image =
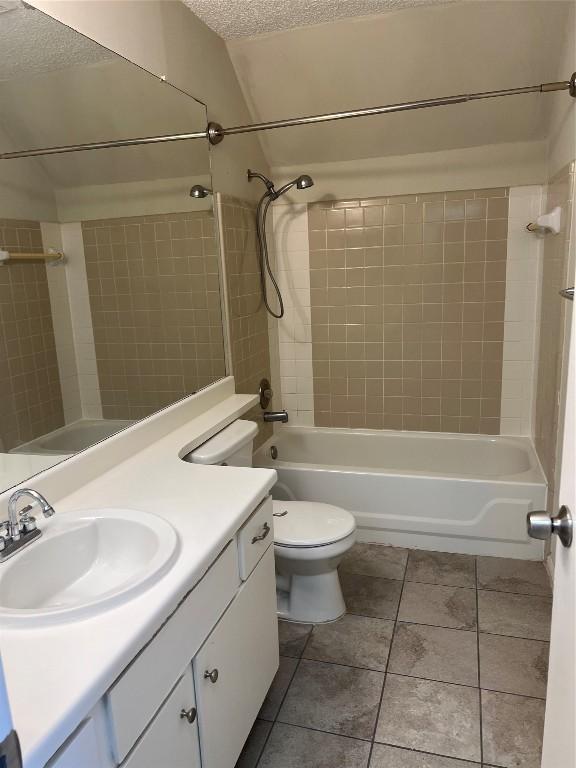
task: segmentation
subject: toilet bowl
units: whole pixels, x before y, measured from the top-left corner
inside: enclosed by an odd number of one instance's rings
[[[342,558],[355,542],[356,524],[354,516],[348,511],[328,504],[303,501],[284,501],[274,500],[273,504],[274,526],[274,543],[277,585],[278,613],[281,618],[304,623],[321,623],[337,620],[346,610],[337,569]],[[203,464],[226,464],[232,466],[251,466],[252,446],[258,425],[238,419],[185,457],[186,461]]]
[[[315,623],[333,621],[344,615],[346,608],[339,580],[337,568],[343,556],[355,542],[356,532],[355,519],[350,512],[328,504],[300,501],[274,501],[274,541],[277,581],[278,614],[282,618],[298,622]]]

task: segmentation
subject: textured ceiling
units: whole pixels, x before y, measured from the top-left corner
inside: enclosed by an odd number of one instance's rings
[[[203,129],[207,120],[204,106],[150,74],[50,17],[17,3],[0,0],[0,152],[47,146],[130,138],[135,136],[180,133]],[[208,150],[203,142],[176,142],[162,146],[145,146],[94,152],[83,152],[39,158],[34,162],[41,166],[54,186],[58,188],[205,175],[209,168]],[[29,163],[15,160],[8,163]]]
[[[330,22],[340,19],[358,17],[418,6],[444,4],[458,0],[289,0],[211,0],[182,0],[186,5],[210,27],[225,39],[249,36]]]
[[[46,15],[19,2],[0,0],[0,80],[39,74],[74,66],[90,64],[114,57],[113,53]]]

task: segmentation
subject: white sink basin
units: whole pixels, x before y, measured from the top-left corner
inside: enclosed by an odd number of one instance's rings
[[[178,535],[170,524],[153,514],[125,509],[103,509],[52,517],[43,528],[43,535],[11,559],[0,565],[0,626],[46,623],[71,620],[92,615],[126,601],[149,586],[171,567],[178,550]]]

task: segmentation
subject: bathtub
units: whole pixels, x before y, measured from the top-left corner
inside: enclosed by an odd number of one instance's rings
[[[543,560],[543,542],[530,539],[526,532],[526,513],[546,507],[546,481],[529,438],[303,427],[283,427],[254,454],[254,466],[275,468],[278,474],[275,496],[280,499],[295,499],[331,503],[353,511],[358,525],[358,540],[441,551]]]
[[[89,419],[80,419],[30,441],[11,450],[10,453],[20,453],[41,455],[62,454],[72,454],[82,450],[110,436],[134,423],[133,421],[123,420]]]

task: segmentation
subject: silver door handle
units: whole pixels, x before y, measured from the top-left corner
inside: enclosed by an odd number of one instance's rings
[[[570,288],[566,288],[559,291],[560,296],[561,296],[566,299],[573,301],[574,299],[574,292],[575,288],[573,287],[568,287]]]
[[[269,524],[265,522],[262,529],[262,533],[259,534],[253,537],[251,543],[254,544],[265,539],[269,535],[271,528]]]
[[[547,540],[551,538],[552,534],[557,534],[564,547],[571,547],[573,536],[573,520],[570,511],[567,506],[562,506],[558,515],[554,517],[543,511],[534,512],[527,514],[527,530],[530,537],[542,540]]]

